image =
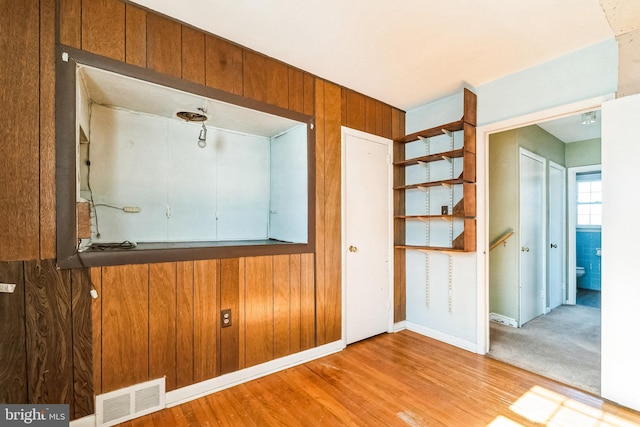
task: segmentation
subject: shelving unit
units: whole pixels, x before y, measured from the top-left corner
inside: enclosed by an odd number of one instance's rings
[[[460,120],[420,131],[394,140],[394,197],[395,245],[396,249],[409,249],[426,251],[471,252],[476,251],[476,190],[475,186],[476,174],[476,95],[465,88],[464,97],[463,116]],[[433,221],[449,221],[449,246],[435,245],[421,245],[407,244],[407,221],[417,221],[426,222],[428,241],[430,235]],[[426,211],[419,214],[406,214],[406,201],[407,191],[426,191]],[[445,187],[449,193],[448,205],[442,205],[443,212],[434,215],[430,210],[431,190],[438,187]],[[419,182],[406,183],[407,166],[424,165],[427,179]],[[409,158],[405,158],[406,144],[422,140],[427,146],[427,154]],[[430,147],[429,142],[431,138],[440,137],[444,134],[450,138],[450,149],[433,153],[429,152]],[[437,162],[445,162],[449,164],[450,177],[430,181],[431,169]],[[462,147],[454,148],[454,134],[462,131],[463,136]],[[453,237],[454,221],[463,226],[462,230],[457,236]],[[463,160],[457,164],[462,170],[454,177],[454,158]],[[461,194],[461,198],[453,205],[454,191]]]

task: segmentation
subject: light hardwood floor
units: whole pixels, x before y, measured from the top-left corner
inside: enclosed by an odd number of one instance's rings
[[[459,349],[408,331],[393,334],[385,334],[349,346],[342,352],[295,367],[171,408],[122,424],[126,427],[151,426],[441,426],[481,426],[504,427],[537,425],[580,426],[640,426],[640,413],[618,406],[591,395],[498,361]]]

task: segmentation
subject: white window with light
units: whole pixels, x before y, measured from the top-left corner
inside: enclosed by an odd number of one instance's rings
[[[590,227],[597,228],[601,227],[602,221],[602,188],[601,173],[594,173],[578,174],[576,177],[577,191],[577,226],[582,227]]]

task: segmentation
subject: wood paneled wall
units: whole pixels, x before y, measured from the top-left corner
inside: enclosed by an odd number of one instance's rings
[[[14,294],[0,294],[0,403],[66,403],[70,405],[70,415],[75,418],[93,413],[91,310],[90,284],[86,273],[79,270],[58,270],[53,260],[0,263],[0,282],[15,283],[16,287]]]
[[[137,383],[165,376],[168,391],[301,351],[315,346],[314,254],[293,254],[275,256],[105,267],[92,269],[93,282],[101,297],[94,302],[93,316],[94,386],[97,395]],[[232,325],[222,328],[220,317],[221,309],[232,309]]]
[[[404,112],[243,47],[119,0],[56,0],[24,0],[18,9],[8,1],[0,1],[0,76],[2,83],[0,102],[7,107],[0,128],[0,281],[19,284],[14,294],[0,294],[0,402],[70,403],[74,419],[93,412],[93,393],[100,393],[166,374],[169,390],[341,339],[341,149],[341,124],[388,138],[404,135]],[[55,40],[59,43],[316,117],[316,253],[96,268],[89,272],[56,270],[55,264]],[[233,311],[233,326],[221,329],[219,315],[224,307]],[[397,290],[396,315],[404,318],[403,290]],[[88,296],[89,274],[101,297],[92,302]]]

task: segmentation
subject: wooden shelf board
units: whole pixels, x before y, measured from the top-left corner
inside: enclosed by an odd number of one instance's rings
[[[446,160],[446,158],[456,158],[463,157],[465,149],[461,148],[456,150],[445,152],[437,153],[419,157],[396,162],[394,162],[394,165],[399,166],[408,166],[417,164],[421,162],[427,163],[430,162]]]
[[[464,129],[464,120],[461,120],[424,130],[414,133],[405,136],[401,138],[395,139],[396,142],[403,143],[407,143],[411,142],[416,141],[421,137],[428,138],[436,136],[443,135],[443,129],[452,132],[459,131]]]
[[[407,185],[399,187],[394,187],[394,190],[404,190],[422,188],[434,187],[444,185],[456,185],[468,183],[473,183],[462,179],[451,179],[449,180],[445,180],[430,182],[414,184]]]
[[[438,219],[436,218],[449,219],[455,218],[464,219],[472,219],[475,217],[471,216],[459,215],[453,214],[455,215],[397,215],[393,217],[396,219],[415,219],[419,220],[424,219]]]
[[[398,249],[416,250],[423,251],[453,252],[460,253],[469,252],[473,251],[466,251],[461,249],[457,249],[449,247],[424,246],[408,245],[396,245],[395,248]]]

